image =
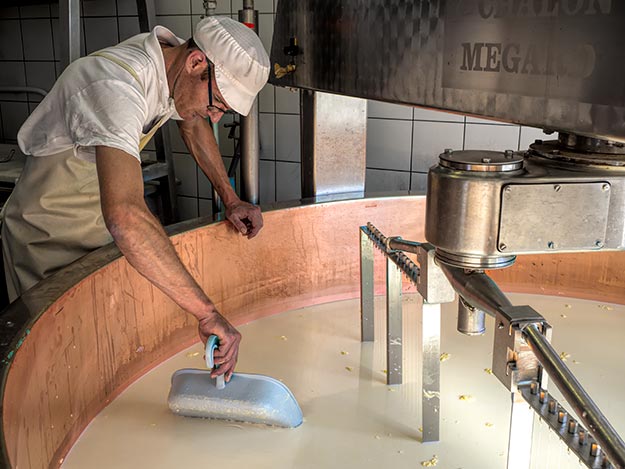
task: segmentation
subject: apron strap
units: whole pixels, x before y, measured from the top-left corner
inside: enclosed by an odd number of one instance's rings
[[[128,64],[114,56],[103,52],[95,52],[89,55],[102,57],[118,65],[130,73],[140,86],[143,93],[145,96],[145,90],[143,84],[135,70]],[[148,132],[141,137],[139,144],[139,151],[142,151],[149,142],[158,129],[170,118],[170,115],[163,115],[157,122]]]

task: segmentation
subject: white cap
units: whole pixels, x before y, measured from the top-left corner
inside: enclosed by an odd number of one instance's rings
[[[259,37],[250,28],[228,17],[220,16],[211,16],[202,20],[197,24],[193,37],[194,41],[210,61],[214,64],[215,76],[218,88],[229,107],[244,116],[248,115],[256,96],[268,80],[270,68],[269,58]]]

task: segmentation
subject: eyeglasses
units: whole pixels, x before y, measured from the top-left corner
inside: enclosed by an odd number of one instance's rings
[[[212,82],[212,76],[211,63],[209,60],[208,65],[208,96],[209,100],[208,109],[211,112],[219,112],[223,114],[234,114],[234,111],[225,109],[217,104],[225,105],[216,95],[213,99]]]

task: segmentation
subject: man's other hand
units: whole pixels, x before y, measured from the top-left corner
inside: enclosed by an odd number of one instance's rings
[[[219,346],[215,351],[213,356],[215,365],[220,366],[211,372],[211,377],[215,378],[216,376],[224,374],[226,382],[230,380],[238,359],[238,351],[241,338],[241,334],[221,315],[216,311],[199,320],[198,328],[200,337],[205,345],[209,336],[215,334],[219,339]]]
[[[242,235],[246,235],[250,239],[256,236],[262,227],[263,225],[263,221],[261,211],[259,207],[239,200],[226,208],[226,217]]]

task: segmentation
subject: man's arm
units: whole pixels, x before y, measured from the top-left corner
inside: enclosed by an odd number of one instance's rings
[[[96,162],[100,187],[102,211],[105,223],[120,250],[136,270],[161,290],[182,308],[195,316],[199,322],[200,337],[205,342],[210,334],[216,334],[220,340],[219,350],[215,353],[215,363],[221,365],[217,374],[225,374],[228,381],[236,364],[241,335],[224,317],[219,314],[215,306],[182,264],[174,248],[160,223],[151,213],[145,203],[143,196],[143,182],[140,164],[137,159],[123,151],[99,145],[96,149]]]
[[[178,121],[180,133],[187,147],[202,170],[209,179],[220,196],[226,208],[226,217],[234,225],[236,229],[249,238],[255,237],[263,226],[262,216],[259,207],[242,201],[238,197],[230,184],[217,143],[214,136],[211,124],[203,119],[196,119],[192,121]]]

